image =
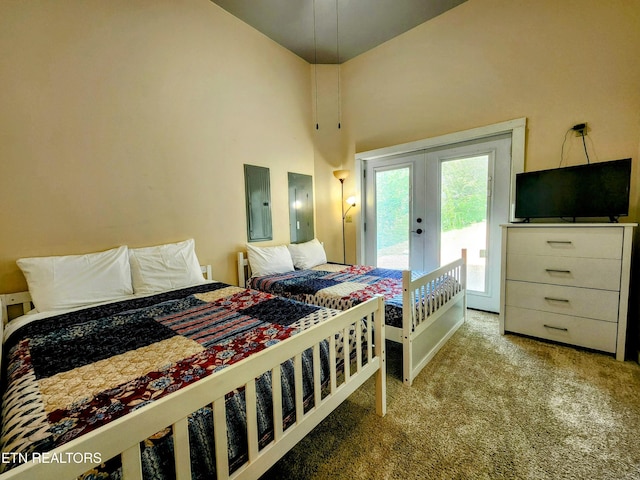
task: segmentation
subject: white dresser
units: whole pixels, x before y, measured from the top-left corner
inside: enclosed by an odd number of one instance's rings
[[[636,224],[624,223],[590,223],[560,224],[524,223],[503,225],[500,324],[501,333],[512,332],[611,353],[619,360],[624,360],[625,351],[633,230]]]

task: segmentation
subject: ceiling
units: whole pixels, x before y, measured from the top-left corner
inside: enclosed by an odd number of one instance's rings
[[[213,2],[299,56],[312,64],[331,64],[342,63],[380,44],[417,26],[466,1],[467,0],[212,0]]]

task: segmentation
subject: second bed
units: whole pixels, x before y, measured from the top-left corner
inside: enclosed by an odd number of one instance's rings
[[[346,310],[376,295],[383,295],[385,303],[386,339],[403,344],[403,382],[410,386],[418,374],[462,324],[466,316],[466,250],[462,250],[460,258],[431,272],[425,273],[406,270],[394,270],[362,265],[348,265],[324,263],[308,268],[292,268],[286,272],[255,275],[245,252],[238,252],[237,258],[239,285],[324,307]],[[272,257],[272,253],[287,247],[251,247],[254,260],[262,262],[278,261],[278,254]],[[321,248],[315,240],[309,247],[311,256]],[[293,258],[301,251],[299,246],[294,246],[292,252]],[[288,268],[275,268],[282,271]],[[304,260],[301,265],[306,266]]]

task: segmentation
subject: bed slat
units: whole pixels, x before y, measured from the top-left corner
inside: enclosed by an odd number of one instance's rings
[[[386,413],[386,345],[385,341],[386,337],[385,328],[385,310],[384,305],[380,308],[370,315],[374,320],[370,330],[375,330],[375,356],[380,359],[381,364],[376,374],[376,414],[383,417]]]
[[[350,350],[349,345],[350,347],[350,331],[349,327],[345,327],[342,334],[343,336],[343,352],[342,354],[343,360],[344,380],[346,384],[349,381],[351,373],[350,368],[350,353],[349,355]]]
[[[282,438],[283,432],[282,396],[281,375],[281,367],[278,363],[272,370],[272,380],[273,402],[274,433],[274,441],[277,442]]]
[[[320,405],[322,398],[321,381],[320,348],[320,344],[315,344],[313,348],[313,369],[314,391],[314,406],[316,409]]]
[[[366,320],[367,324],[367,357],[368,361],[371,361],[373,354],[372,336],[373,330],[373,321],[374,323],[373,315],[367,315]]]
[[[330,380],[330,390],[332,394],[335,393],[337,386],[337,372],[336,349],[336,344],[335,335],[332,335],[329,339],[329,358]]]
[[[136,444],[125,450],[121,455],[122,468],[123,478],[127,480],[142,480],[142,468],[140,452],[140,445],[136,443]]]
[[[258,425],[256,387],[255,379],[251,379],[245,386],[245,400],[247,420],[248,453],[250,462],[256,460],[258,453]]]
[[[356,341],[356,371],[359,372],[362,368],[362,322],[358,322],[356,325],[355,337]]]
[[[174,451],[176,474],[176,480],[191,480],[191,468],[188,424],[188,420],[186,417],[173,424],[172,428],[173,432]]]
[[[225,398],[224,396],[213,402],[214,420],[214,437],[217,479],[220,480],[227,479],[229,470],[227,434],[226,411]]]
[[[300,353],[295,356],[294,361],[294,374],[295,396],[296,424],[303,420],[302,419],[304,415],[303,392],[303,386],[302,382],[303,378],[302,371],[302,354]]]

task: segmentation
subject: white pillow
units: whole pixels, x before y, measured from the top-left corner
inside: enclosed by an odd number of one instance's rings
[[[290,244],[288,246],[295,268],[300,269],[308,269],[321,264],[327,263],[327,259],[326,254],[322,245],[316,238],[308,242],[297,244]]]
[[[270,247],[258,247],[248,244],[247,247],[247,255],[252,274],[252,276],[259,276],[280,273],[284,273],[295,270],[291,256],[287,247],[283,245]]]
[[[120,247],[102,252],[78,255],[24,258],[16,261],[25,276],[34,305],[40,312],[80,307],[85,305],[119,299],[133,293],[129,263],[126,246]]]
[[[195,242],[192,238],[182,242],[133,249],[129,249],[129,259],[131,266],[133,289],[136,294],[148,294],[205,283],[200,264],[195,252]]]

